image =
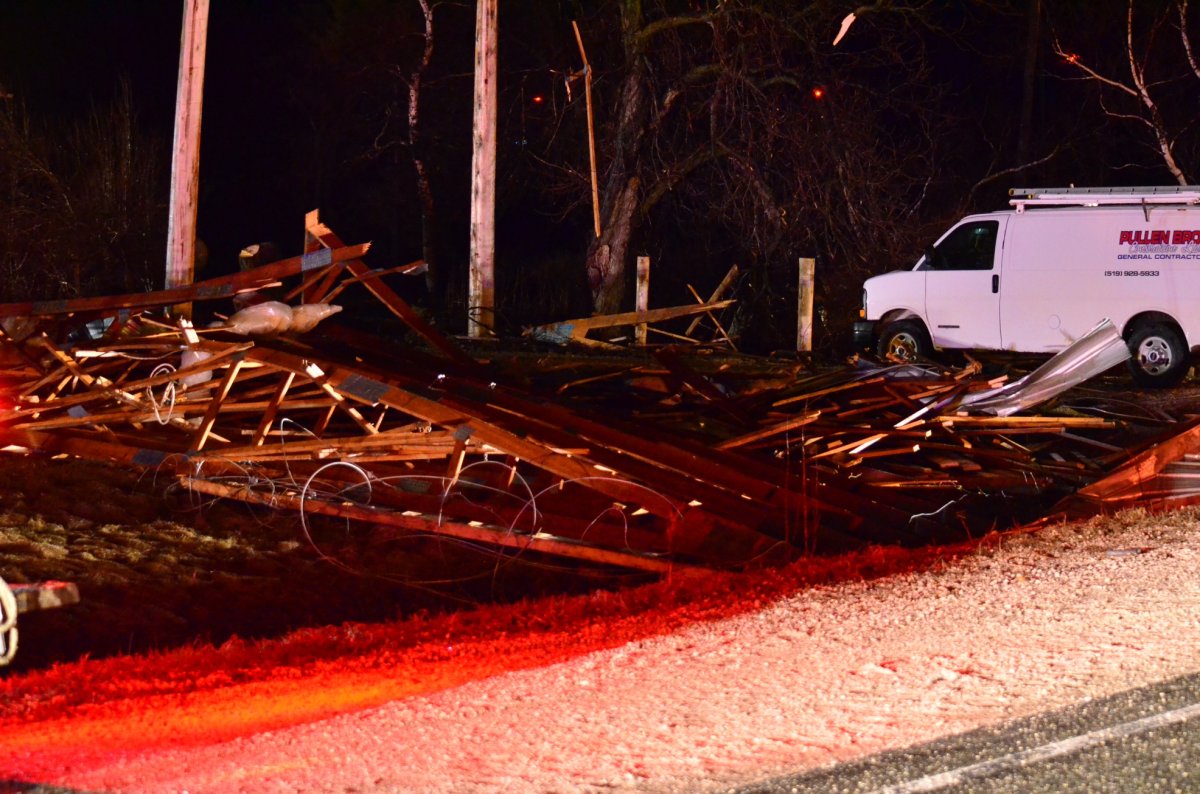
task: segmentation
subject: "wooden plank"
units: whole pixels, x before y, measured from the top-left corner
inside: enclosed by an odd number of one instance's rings
[[[814,411],[795,416],[762,429],[731,438],[714,445],[714,449],[734,449],[764,439],[783,434],[816,421],[821,415],[821,411]]]
[[[296,373],[288,371],[284,373],[276,388],[275,392],[264,411],[253,437],[251,446],[261,446],[269,430],[273,424],[278,411],[279,406],[284,400],[296,377]]]
[[[324,437],[327,431],[329,425],[338,409],[336,405],[330,405],[320,418],[312,429],[313,434],[318,437]]]
[[[559,337],[577,340],[590,331],[595,329],[657,322],[694,315],[722,308],[734,304],[737,300],[724,300],[713,304],[678,306],[653,309],[642,312],[637,311],[580,318],[539,326],[533,329],[528,333],[539,334],[549,337]]]
[[[13,316],[53,317],[99,311],[116,311],[120,309],[145,309],[204,299],[230,298],[241,292],[255,290],[272,281],[300,273],[309,262],[302,256],[297,256],[241,273],[210,279],[187,286],[140,293],[50,301],[34,301],[0,304],[0,317]],[[363,256],[370,249],[370,243],[330,250],[331,264],[341,262]]]
[[[708,299],[707,303],[712,304],[717,302],[733,283],[737,277],[739,272],[739,265],[732,265]],[[684,335],[690,337],[703,319],[700,317],[695,317],[685,331]],[[725,339],[729,340],[727,334]],[[709,313],[710,318],[713,316]]]
[[[653,492],[618,475],[604,477],[589,463],[576,457],[557,453],[545,446],[511,433],[497,426],[448,406],[445,399],[433,399],[381,382],[382,390],[377,401],[438,426],[454,427],[470,421],[477,440],[507,454],[517,457],[533,466],[550,471],[569,480],[588,480],[595,488],[619,500],[643,505],[651,512],[671,520],[684,512],[685,504],[662,496],[655,496]],[[303,373],[306,364],[303,360],[277,350],[269,350],[259,346],[248,353],[253,359]],[[333,366],[327,376],[333,385],[340,386],[357,373]]]
[[[223,402],[228,395],[241,369],[245,363],[243,359],[238,359],[233,362],[227,370],[196,431],[189,449],[196,451],[202,450],[210,435]]]
[[[1145,486],[1160,474],[1166,466],[1182,459],[1187,454],[1200,451],[1200,419],[1194,419],[1185,425],[1183,429],[1139,454],[1104,477],[1077,491],[1079,497],[1106,502],[1136,498]]]
[[[467,443],[472,433],[470,426],[464,424],[455,429],[452,434],[454,440],[454,444],[450,455],[446,478],[450,486],[457,482],[461,473],[467,447]]]
[[[452,361],[471,368],[478,368],[477,362],[468,356],[456,345],[414,311],[406,302],[380,279],[378,275],[357,258],[347,258],[347,269],[387,308],[434,348]],[[317,211],[313,210],[306,218],[306,223],[313,222],[307,233],[321,244],[336,251],[345,245],[340,238],[325,225],[319,223]]]
[[[651,326],[646,326],[647,332],[656,334],[664,337],[691,345],[701,345],[700,340]],[[582,341],[587,343],[592,341],[583,336]],[[579,339],[575,339],[574,342],[579,342]]]
[[[635,312],[644,313],[649,310],[649,292],[650,260],[649,256],[637,256],[635,306]],[[646,323],[640,322],[635,327],[635,343],[643,347],[647,341]]]
[[[738,404],[731,400],[707,378],[689,367],[675,351],[669,348],[663,348],[655,351],[654,355],[671,373],[740,424],[745,425],[752,425],[750,417]]]
[[[425,260],[417,260],[407,264],[386,269],[374,269],[369,271],[365,277],[347,277],[338,282],[336,287],[325,293],[317,293],[324,295],[323,300],[331,301],[347,288],[359,284],[363,284],[367,278],[376,279],[395,274],[406,274],[418,271],[427,267]]]
[[[319,303],[331,290],[338,277],[342,273],[343,267],[340,262],[326,269],[316,271],[304,277],[300,283],[284,294],[280,300],[285,303],[289,303],[298,296],[302,296],[302,303]]]
[[[414,457],[429,459],[445,459],[455,446],[454,434],[448,431],[416,432],[408,430],[393,430],[371,436],[326,438],[280,441],[267,445],[252,443],[248,445],[223,447],[210,451],[205,455],[243,462],[279,458],[307,458],[336,459],[349,458],[372,451],[382,450],[411,451]],[[464,443],[464,450],[479,451],[479,445]]]
[[[874,376],[868,378],[856,379],[824,388],[781,399],[772,403],[772,407],[780,407],[800,402],[806,402],[838,393],[862,388],[868,385],[881,383],[885,381],[885,376]]]
[[[713,324],[717,332],[717,338],[719,338],[732,349],[737,349],[731,337],[728,333],[715,314],[710,311],[706,313],[709,319]],[[690,283],[686,287],[695,300],[699,303],[703,303],[704,301]],[[686,334],[682,338],[695,342],[690,335]],[[688,328],[692,328],[701,318],[696,318]]]
[[[344,502],[334,504],[296,494],[275,491],[264,494],[244,488],[181,475],[180,482],[194,491],[277,508],[284,508],[361,521],[409,531],[441,535],[521,551],[532,551],[594,563],[662,574],[698,571],[696,567],[656,555],[639,554],[633,551],[603,548],[540,532],[528,535],[511,532],[508,527],[455,523],[424,515],[413,516]]]
[[[57,581],[46,581],[33,583],[6,583],[15,598],[18,614],[67,606],[81,602],[77,585],[71,582]]]
[[[365,432],[372,435],[378,433],[377,429],[367,421],[355,407],[347,403],[345,397],[328,381],[323,370],[315,362],[307,362],[304,373],[314,382],[332,399],[335,406],[344,412]]]

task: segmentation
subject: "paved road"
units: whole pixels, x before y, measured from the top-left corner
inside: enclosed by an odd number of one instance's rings
[[[1073,707],[899,751],[890,752],[825,770],[771,781],[739,789],[739,794],[868,794],[906,794],[910,792],[964,792],[992,794],[1025,794],[1029,792],[1076,792],[1126,794],[1142,792],[1200,792],[1200,675],[1193,675]]]

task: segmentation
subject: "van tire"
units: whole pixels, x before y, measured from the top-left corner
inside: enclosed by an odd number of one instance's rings
[[[933,350],[931,342],[925,328],[918,320],[900,320],[886,324],[880,335],[877,348],[878,355],[885,360],[891,358],[909,362],[931,357]]]
[[[1138,385],[1156,388],[1170,387],[1179,383],[1186,375],[1190,365],[1189,352],[1179,332],[1170,325],[1162,323],[1150,323],[1136,327],[1126,341],[1131,354],[1128,365],[1132,378]]]

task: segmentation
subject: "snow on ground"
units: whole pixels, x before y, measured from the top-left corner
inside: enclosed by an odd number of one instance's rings
[[[259,646],[209,653],[211,665],[230,665],[223,679],[210,667],[194,672],[195,690],[174,679],[149,697],[130,684],[94,697],[70,690],[71,676],[104,671],[104,660],[0,683],[0,777],[113,792],[348,791],[714,791],[857,758],[1200,671],[1200,540],[1195,531],[1200,512],[1190,509],[1155,517],[1138,512],[996,539],[935,563],[900,568],[889,575],[780,586],[779,572],[724,578],[681,595],[662,584],[596,602],[585,596],[485,609],[467,621],[412,620],[408,649],[332,652],[330,664],[275,661],[273,681],[247,667]],[[241,693],[254,694],[261,725],[236,721]],[[158,657],[184,680],[199,654]],[[357,693],[343,705],[317,708],[343,690]],[[106,746],[97,736],[101,728],[129,738]]]

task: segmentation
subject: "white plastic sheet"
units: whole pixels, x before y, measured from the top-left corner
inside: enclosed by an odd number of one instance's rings
[[[342,310],[341,306],[321,303],[315,304],[303,304],[294,308],[278,301],[268,301],[249,306],[236,312],[230,316],[223,328],[237,334],[251,336],[269,336],[287,333],[302,333],[312,330],[320,321]]]

